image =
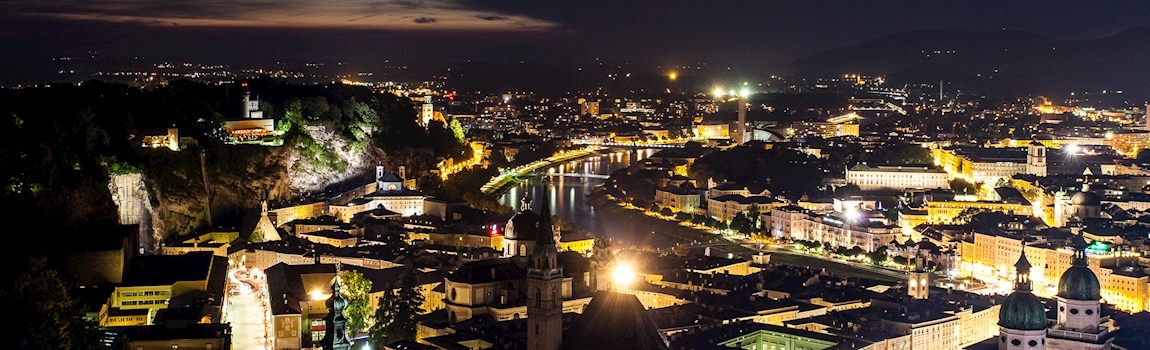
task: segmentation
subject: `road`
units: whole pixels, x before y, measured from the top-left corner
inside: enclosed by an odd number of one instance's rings
[[[272,349],[273,343],[269,336],[270,314],[263,296],[266,289],[266,281],[258,271],[250,271],[241,267],[229,271],[228,275],[229,283],[229,293],[227,301],[227,315],[232,328],[233,349],[240,350],[261,350]]]

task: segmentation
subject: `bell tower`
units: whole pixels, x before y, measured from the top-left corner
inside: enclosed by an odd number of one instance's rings
[[[549,205],[542,203],[539,224],[539,233],[529,259],[526,281],[527,285],[528,350],[554,350],[560,347],[562,340],[562,313],[563,307],[562,290],[563,270],[558,261],[558,252],[552,231]]]
[[[915,261],[915,269],[908,274],[908,295],[915,299],[929,299],[930,273],[925,269],[923,257],[920,252],[916,254]]]
[[[1046,159],[1047,151],[1046,146],[1036,141],[1032,141],[1028,146],[1027,161],[1027,173],[1038,176],[1043,177],[1047,176],[1047,166]]]

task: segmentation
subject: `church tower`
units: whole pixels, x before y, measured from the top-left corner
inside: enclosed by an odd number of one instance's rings
[[[930,273],[925,269],[924,260],[920,253],[916,254],[915,263],[916,268],[908,274],[908,292],[909,296],[915,299],[929,299]]]
[[[1085,251],[1088,244],[1081,234],[1073,236],[1070,246],[1073,247],[1072,266],[1060,276],[1056,298],[1058,304],[1057,321],[1049,338],[1050,349],[1072,349],[1105,350],[1111,349],[1111,339],[1108,335],[1109,327],[1102,325],[1100,317],[1100,282],[1094,272],[1089,268]]]
[[[1047,176],[1047,165],[1046,161],[1047,159],[1046,146],[1036,141],[1032,141],[1028,146],[1027,163],[1027,173],[1038,176],[1043,177]]]
[[[1047,322],[1045,307],[1042,302],[1032,294],[1031,285],[1029,278],[1031,265],[1025,255],[1025,244],[1024,242],[1021,256],[1016,263],[1015,291],[1007,297],[1001,306],[998,325],[1000,329],[998,349],[1003,350],[1046,350]]]
[[[337,261],[336,268],[336,274],[332,288],[332,295],[327,301],[327,306],[330,311],[328,315],[325,319],[326,325],[326,330],[321,343],[324,350],[350,350],[352,343],[348,336],[347,327],[348,320],[344,312],[348,302],[342,297],[339,279],[340,271],[340,267]]]
[[[563,308],[562,291],[563,270],[558,261],[558,252],[552,231],[549,206],[543,202],[538,223],[538,231],[543,233],[537,235],[536,242],[530,255],[527,271],[527,312],[528,334],[527,341],[529,350],[554,350],[560,347],[562,339],[562,312]]]

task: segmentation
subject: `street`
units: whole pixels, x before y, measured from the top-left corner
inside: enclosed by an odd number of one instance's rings
[[[227,319],[232,327],[233,349],[242,350],[252,349],[257,350],[272,349],[274,342],[270,337],[269,326],[270,312],[267,308],[264,296],[266,288],[266,281],[258,271],[250,271],[242,266],[229,271],[228,276],[229,281],[227,297]]]

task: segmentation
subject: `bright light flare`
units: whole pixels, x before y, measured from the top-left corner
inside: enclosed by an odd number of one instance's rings
[[[720,88],[716,88],[713,92],[714,96],[718,98],[721,98],[724,94],[724,90]]]
[[[856,209],[852,208],[851,209],[847,209],[844,213],[847,219],[853,222],[858,222],[861,216],[861,214]]]
[[[1067,153],[1073,154],[1077,154],[1081,152],[1081,148],[1079,146],[1072,144],[1067,144],[1063,147]]]
[[[624,264],[617,265],[612,273],[612,278],[616,285],[620,287],[628,286],[632,283],[635,278],[635,273],[631,266]]]
[[[308,294],[311,298],[313,300],[325,300],[329,298],[331,296],[321,290],[317,289],[309,292]]]

